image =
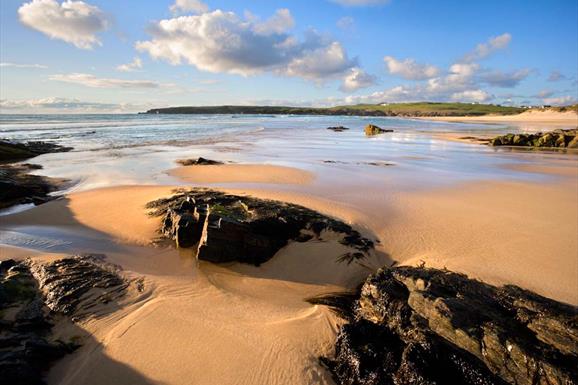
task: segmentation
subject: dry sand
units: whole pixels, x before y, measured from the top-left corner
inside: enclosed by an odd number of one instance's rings
[[[202,183],[206,184],[223,183],[258,183],[281,184],[308,184],[314,179],[314,175],[307,171],[289,167],[270,165],[246,164],[228,164],[224,165],[205,165],[181,166],[169,171],[170,175],[181,178],[184,181],[191,183]]]
[[[526,124],[563,126],[576,127],[578,124],[578,114],[573,111],[559,112],[551,110],[529,110],[520,114],[512,115],[491,115],[475,117],[436,117],[422,118],[428,120],[433,120],[453,122],[476,123],[485,123],[483,122],[492,123],[521,123]]]
[[[546,184],[514,182],[477,182],[431,191],[400,192],[388,188],[387,181],[336,192],[335,186],[295,186],[290,190],[283,190],[280,181],[303,181],[307,174],[294,169],[282,170],[275,166],[252,166],[250,171],[239,165],[180,167],[184,179],[196,183],[217,183],[237,181],[240,173],[262,183],[279,183],[279,188],[254,190],[238,189],[229,191],[294,202],[353,223],[381,240],[376,255],[364,262],[368,267],[338,263],[334,259],[346,250],[329,234],[324,234],[325,242],[289,245],[260,268],[237,264],[222,266],[195,262],[189,252],[145,246],[155,235],[159,219],[148,216],[143,206],[149,201],[170,194],[172,187],[160,186],[117,187],[72,194],[63,199],[3,218],[1,226],[16,230],[21,226],[51,226],[82,238],[97,240],[112,262],[121,264],[129,276],[143,276],[150,294],[101,319],[93,319],[80,325],[91,337],[81,349],[59,362],[49,373],[49,384],[325,384],[332,384],[327,372],[318,365],[316,356],[330,353],[339,321],[323,307],[310,305],[302,299],[318,294],[352,287],[373,269],[395,260],[402,264],[420,264],[460,271],[495,284],[514,283],[559,300],[578,305],[578,181],[577,168],[536,168],[536,172],[553,174],[560,178]],[[26,250],[12,247],[1,247],[2,258],[26,255]],[[47,253],[30,252],[34,258],[47,257]]]

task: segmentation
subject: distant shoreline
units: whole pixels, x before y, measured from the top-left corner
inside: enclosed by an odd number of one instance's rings
[[[233,105],[211,106],[190,106],[172,107],[151,109],[140,114],[245,114],[268,115],[309,115],[332,116],[365,116],[388,117],[426,118],[432,117],[437,118],[455,118],[460,117],[477,118],[491,116],[508,117],[522,115],[529,112],[551,112],[555,114],[578,111],[578,106],[531,108],[533,109],[488,104],[419,102],[419,103],[367,104],[321,108],[277,106],[237,106]]]

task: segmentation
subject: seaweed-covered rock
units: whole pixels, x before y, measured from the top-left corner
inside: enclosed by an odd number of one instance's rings
[[[534,147],[557,148],[578,148],[577,129],[570,129],[566,130],[561,129],[545,133],[525,134],[508,134],[496,137],[490,140],[490,144],[493,146],[517,146]]]
[[[361,258],[373,248],[373,242],[366,238],[346,224],[301,206],[275,201],[235,195],[207,189],[195,189],[188,191],[183,191],[170,198],[150,202],[147,208],[154,209],[153,215],[163,216],[161,232],[164,236],[175,241],[178,247],[196,247],[196,255],[198,259],[214,262],[225,262],[238,261],[258,265],[268,260],[291,240],[303,242],[320,235],[322,231],[327,230],[342,234],[341,242],[357,251],[351,254],[352,258]]]
[[[369,124],[365,126],[365,134],[368,136],[372,136],[384,133],[389,133],[395,131],[391,129],[384,129],[378,126],[371,124]]]
[[[309,300],[314,303],[328,304],[347,316],[350,322],[341,328],[337,340],[334,358],[322,358],[322,362],[331,370],[338,383],[351,385],[406,384],[512,384],[520,385],[553,384],[578,384],[578,308],[551,300],[514,286],[494,287],[456,273],[419,267],[384,268],[367,279],[356,298],[341,301],[325,297]]]

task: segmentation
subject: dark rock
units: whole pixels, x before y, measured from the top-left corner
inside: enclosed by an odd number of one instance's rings
[[[224,163],[220,161],[212,160],[201,157],[194,159],[189,159],[179,160],[176,162],[184,166],[199,165],[219,165],[224,164]]]
[[[28,174],[29,172],[38,168],[34,165],[26,164],[14,164],[12,165],[4,164],[0,166],[0,209],[8,207],[17,204],[33,203],[38,204],[43,203],[54,198],[48,194],[63,188],[66,181],[62,179],[49,178],[41,176]]]
[[[93,314],[92,307],[96,304],[105,304],[120,299],[125,293],[129,283],[118,275],[117,267],[104,263],[99,257],[88,256],[76,256],[62,259],[49,263],[32,265],[31,271],[39,286],[39,290],[43,293],[45,305],[53,311],[79,319],[85,316]]]
[[[490,144],[493,146],[520,146],[533,147],[556,148],[578,148],[577,129],[561,130],[561,129],[550,132],[531,134],[509,134],[496,137],[490,140]]]
[[[328,130],[331,130],[335,132],[342,132],[349,129],[348,127],[340,126],[334,126],[332,127],[327,127]]]
[[[39,263],[28,261],[18,262],[11,260],[3,261],[0,265],[0,384],[44,384],[43,374],[54,361],[71,352],[79,346],[77,343],[67,343],[52,340],[52,327],[64,315],[73,316],[75,320],[88,315],[99,315],[102,310],[96,311],[94,305],[101,303],[108,303],[120,298],[124,293],[128,283],[118,275],[115,267],[107,264],[98,256],[76,256],[45,263]],[[10,312],[4,311],[10,307]]]
[[[512,384],[523,385],[546,384],[578,384],[578,308],[551,300],[514,286],[494,287],[456,273],[420,267],[397,267],[383,269],[366,280],[355,300],[312,299],[313,303],[327,304],[342,312],[349,323],[343,326],[338,335],[334,358],[323,358],[322,362],[330,369],[338,383],[351,385],[358,384]]]
[[[365,126],[365,134],[368,136],[379,135],[377,134],[388,133],[392,132],[395,130],[389,129],[384,129],[378,126],[371,124],[369,124]]]
[[[290,241],[304,242],[320,235],[325,229],[344,235],[340,242],[357,250],[356,259],[373,249],[373,242],[363,237],[347,224],[325,216],[304,207],[275,201],[232,195],[205,189],[195,189],[180,193],[170,198],[151,202],[148,207],[154,210],[153,215],[163,216],[161,232],[164,236],[175,241],[178,247],[196,247],[196,255],[198,259],[214,262],[226,262],[237,261],[258,265],[268,260]]]
[[[35,157],[42,154],[58,152],[66,152],[71,150],[72,148],[46,142],[35,141],[37,142],[18,143],[0,139],[0,162],[13,162]]]

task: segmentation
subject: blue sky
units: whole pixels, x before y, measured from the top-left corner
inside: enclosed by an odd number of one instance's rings
[[[421,100],[479,102],[507,104],[574,104],[578,96],[578,1],[475,1],[361,0],[226,1],[172,0],[168,1],[106,0],[68,1],[46,0],[3,0],[0,4],[0,112],[108,112],[139,111],[152,107],[174,105],[254,104],[322,105],[415,101]]]

